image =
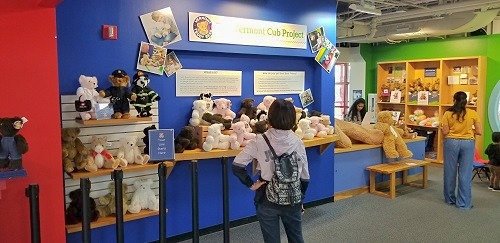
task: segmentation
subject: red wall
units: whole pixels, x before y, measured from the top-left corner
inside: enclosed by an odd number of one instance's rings
[[[32,182],[40,185],[40,208],[41,234],[42,242],[65,242],[63,178],[61,161],[60,134],[60,116],[57,59],[55,8],[34,8],[17,11],[0,11],[0,84],[0,117],[25,116],[29,120],[20,133],[27,138],[30,151],[23,158],[23,164],[27,171],[28,176],[21,179],[15,179],[7,181],[0,200],[0,242],[30,242],[30,226],[28,198],[24,195],[25,188]]]

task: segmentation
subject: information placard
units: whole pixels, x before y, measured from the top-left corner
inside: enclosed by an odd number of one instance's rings
[[[148,130],[149,136],[149,149],[150,161],[173,160],[175,156],[174,143],[174,129],[158,129],[156,130]]]
[[[211,93],[215,96],[241,96],[242,75],[242,71],[213,70],[180,69],[176,74],[176,97],[185,96],[198,96],[202,93]]]
[[[254,95],[281,94],[298,94],[304,91],[305,73],[304,71],[254,71]]]

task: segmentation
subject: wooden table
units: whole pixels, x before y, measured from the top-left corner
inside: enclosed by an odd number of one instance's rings
[[[370,172],[370,187],[369,191],[374,194],[394,199],[396,195],[396,189],[395,191],[396,181],[396,172],[402,172],[402,184],[411,186],[415,186],[423,188],[427,188],[428,172],[428,165],[432,162],[422,160],[406,159],[395,163],[379,164],[367,167]],[[376,183],[375,179],[376,173],[386,174],[390,175],[389,184],[389,193],[386,193],[376,190]],[[421,186],[414,183],[408,183],[407,180],[408,174],[408,170],[417,167],[423,167],[423,180]]]

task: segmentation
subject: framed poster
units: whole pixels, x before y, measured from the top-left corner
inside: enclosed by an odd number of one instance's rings
[[[428,105],[429,103],[429,92],[427,91],[419,91],[418,93],[418,97],[417,104],[420,105]]]
[[[311,89],[308,89],[303,92],[299,94],[299,95],[303,109],[304,108],[308,106],[314,102],[314,100],[312,94]]]
[[[424,71],[424,77],[436,77],[436,70],[438,69],[434,68],[425,68]]]
[[[353,90],[353,102],[363,97],[363,91],[361,90]]]
[[[395,91],[391,91],[390,98],[390,103],[401,103],[401,100],[402,94],[400,90],[393,90]]]

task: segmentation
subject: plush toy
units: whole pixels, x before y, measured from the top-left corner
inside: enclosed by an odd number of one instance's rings
[[[246,124],[242,121],[238,121],[240,122],[233,123],[231,127],[231,128],[234,132],[231,136],[236,142],[231,145],[233,145],[232,149],[237,149],[237,148],[246,146],[250,140],[255,138],[256,134],[252,133],[249,133],[246,128]]]
[[[142,179],[134,181],[135,192],[132,197],[131,202],[127,210],[131,213],[139,213],[143,209],[147,209],[155,211],[159,211],[159,199],[155,195],[155,194],[151,188],[153,181],[150,179]]]
[[[245,128],[247,132],[252,133],[253,131],[250,125],[251,119],[246,115],[244,114],[243,113],[239,119],[239,121],[244,122],[245,124]]]
[[[411,151],[407,147],[402,137],[396,130],[393,125],[394,125],[394,121],[392,117],[392,111],[382,111],[377,114],[377,122],[374,127],[374,128],[383,132],[383,139],[382,146],[385,153],[386,157],[392,159],[401,157],[402,158],[411,158],[413,155]]]
[[[352,143],[363,143],[373,145],[378,145],[382,144],[383,138],[383,133],[379,130],[368,127],[365,127],[361,125],[350,122],[344,121],[339,119],[335,119],[335,131],[338,128],[346,135],[350,138]]]
[[[11,171],[12,170],[22,169],[22,154],[25,154],[28,150],[28,144],[23,136],[18,133],[23,126],[28,120],[24,117],[14,117],[12,118],[0,118],[0,169],[8,167]]]
[[[69,193],[70,202],[68,207],[65,213],[65,220],[67,225],[76,224],[82,222],[83,218],[83,203],[82,192],[80,188],[75,190]],[[89,212],[91,221],[94,222],[99,218],[99,213],[96,209],[96,204],[94,199],[90,198],[89,202],[89,206],[90,210]]]
[[[337,123],[335,123],[334,132],[339,138],[335,143],[335,147],[342,148],[351,148],[352,146],[352,142],[350,138],[342,131]]]
[[[133,81],[132,94],[135,94],[137,97],[135,101],[131,101],[131,103],[137,111],[138,113],[137,117],[147,117],[152,116],[151,110],[152,102],[161,100],[157,93],[148,86],[150,80],[147,74],[139,70],[133,77]]]
[[[115,194],[115,184],[116,183],[112,182],[108,184],[108,194],[102,196],[97,199],[98,203],[97,209],[100,217],[105,217],[116,213]],[[123,214],[125,215],[128,210],[129,202],[126,192],[127,192],[128,186],[127,184],[123,183],[122,186],[123,204],[122,209],[123,207]]]
[[[196,137],[196,133],[194,127],[190,126],[184,126],[181,130],[179,134],[177,136],[174,141],[175,151],[175,153],[181,153],[185,151],[183,150],[192,150],[198,147],[198,141]]]
[[[426,119],[427,117],[425,115],[423,110],[421,109],[416,109],[413,113],[412,115],[409,115],[409,119],[411,122],[415,124],[419,124],[421,121]]]
[[[94,163],[97,167],[97,168],[116,169],[119,165],[122,166],[126,166],[127,164],[122,162],[122,160],[115,160],[112,154],[107,150],[106,151],[107,143],[107,137],[104,136],[100,137],[96,136],[92,136],[91,145],[92,149],[91,150],[91,155],[93,159]]]
[[[277,97],[270,96],[266,96],[262,99],[264,100],[257,106],[257,114],[260,111],[266,111],[266,113],[269,109],[269,108],[276,98]]]
[[[232,122],[232,120],[223,118],[222,115],[218,114],[212,114],[207,112],[202,115],[203,124],[207,123],[208,125],[217,124],[221,124],[223,125],[225,129],[230,129]]]
[[[214,101],[212,99],[212,94],[210,93],[201,93],[198,99],[201,100],[205,101],[206,107],[206,109],[205,110],[209,112],[213,112],[212,111],[214,107]]]
[[[477,90],[474,94],[473,93],[469,99],[468,104],[468,105],[475,106],[477,105],[478,96],[477,94]]]
[[[439,118],[436,116],[432,117],[430,117],[423,120],[418,123],[419,126],[434,127],[438,127],[439,125]]]
[[[224,127],[222,124],[213,124],[208,127],[208,134],[205,141],[202,146],[203,150],[206,151],[210,151],[213,149],[228,149],[230,146],[231,142],[231,138],[229,135],[225,135],[221,133]]]
[[[321,118],[318,116],[312,116],[309,118],[311,121],[310,127],[315,130],[316,130],[316,137],[326,137],[327,135],[327,131],[330,130],[321,123]]]
[[[202,116],[206,113],[210,114],[207,109],[207,101],[203,100],[195,100],[194,102],[193,100],[192,113],[189,123],[192,126],[206,125],[210,125],[210,123],[204,120],[203,120]]]
[[[317,132],[316,130],[311,128],[310,126],[311,124],[311,120],[308,118],[304,118],[299,121],[298,127],[295,133],[300,139],[303,139],[308,140],[313,139]]]
[[[252,132],[257,134],[261,134],[267,131],[268,127],[267,120],[267,112],[263,110],[260,110],[256,117],[257,118],[250,121],[250,126],[251,126],[253,131]]]
[[[334,134],[335,129],[334,128],[331,124],[330,116],[328,115],[321,115],[320,118],[320,122],[325,126],[327,134],[329,135]]]
[[[126,119],[131,118],[129,113],[130,109],[129,99],[136,101],[137,96],[129,91],[130,78],[125,71],[119,69],[112,72],[112,73],[109,77],[109,79],[112,84],[112,86],[105,90],[101,90],[99,93],[101,97],[111,97],[111,102],[113,105],[114,113],[112,118],[119,119],[121,118]]]
[[[254,100],[250,98],[245,98],[247,99],[243,99],[241,103],[241,107],[237,115],[237,118],[239,118],[243,115],[245,115],[251,119],[255,119],[255,118],[257,114],[257,109],[258,108],[254,107]]]
[[[78,137],[80,130],[79,128],[63,128],[62,131],[62,153],[64,170],[69,173],[75,170],[75,169],[80,170],[84,169],[92,172],[97,170],[97,167],[94,162],[87,149]]]
[[[138,140],[136,136],[128,136],[126,137],[122,137],[120,140],[120,146],[118,150],[117,157],[119,159],[123,161],[123,159],[125,164],[137,164],[141,165],[145,164],[149,161],[150,157],[149,155],[141,155],[139,148],[137,145]]]
[[[214,100],[215,106],[215,107],[213,110],[213,114],[218,114],[222,115],[222,118],[231,120],[235,118],[237,116],[236,115],[231,109],[231,101],[227,99],[223,98],[221,98]]]
[[[98,82],[95,76],[91,77],[80,75],[79,80],[80,87],[77,89],[76,94],[77,98],[82,102],[88,99],[91,103],[91,110],[84,112],[79,112],[81,119],[84,120],[96,119],[95,106],[100,98],[99,93],[95,90],[98,86]]]
[[[145,136],[142,139],[145,145],[144,150],[144,154],[149,155],[149,130],[155,130],[157,129],[155,125],[152,125],[143,129],[143,132]]]

